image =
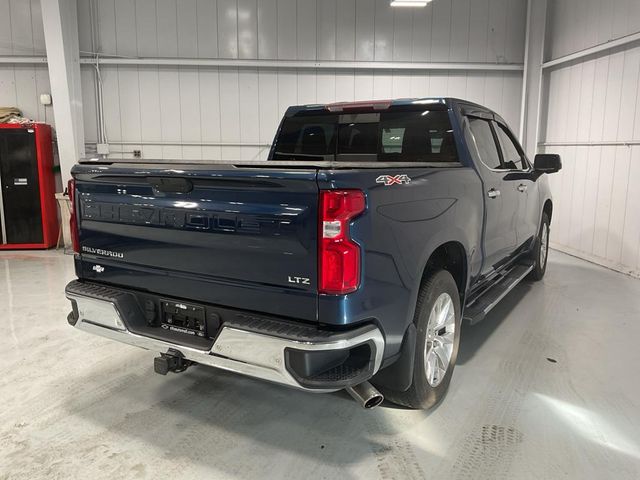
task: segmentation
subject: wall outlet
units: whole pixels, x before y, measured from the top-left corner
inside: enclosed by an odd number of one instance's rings
[[[50,94],[44,93],[39,95],[41,96],[39,97],[41,105],[46,106],[48,106],[52,104],[52,99]]]
[[[97,150],[97,154],[102,155],[108,155],[109,153],[109,145],[105,143],[100,143],[96,145]]]

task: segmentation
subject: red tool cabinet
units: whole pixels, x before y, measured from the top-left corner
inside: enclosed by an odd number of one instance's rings
[[[55,196],[51,126],[44,124],[0,124],[0,249],[37,249],[53,247],[56,243],[59,227]]]

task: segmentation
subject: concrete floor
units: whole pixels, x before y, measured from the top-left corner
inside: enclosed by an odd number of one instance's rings
[[[491,479],[545,478],[640,479],[640,281],[552,251],[547,276],[542,283],[519,285],[481,324],[463,330],[459,361],[447,399],[433,412],[410,411],[387,404],[373,411],[363,411],[346,394],[312,395],[197,366],[182,374],[160,377],[151,370],[154,354],[75,331],[65,323],[69,306],[63,295],[64,284],[74,276],[71,257],[54,252],[0,252],[0,303],[3,309],[0,349],[6,355],[0,362],[0,479],[71,478],[191,478],[321,478],[416,479],[420,478]]]

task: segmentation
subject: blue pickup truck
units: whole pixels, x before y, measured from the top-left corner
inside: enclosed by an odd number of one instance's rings
[[[456,361],[462,324],[478,322],[522,279],[540,280],[545,272],[553,205],[545,175],[561,169],[558,155],[536,155],[532,165],[501,116],[479,105],[453,98],[426,98],[289,107],[280,124],[266,162],[213,162],[198,165],[122,162],[91,158],[73,167],[69,188],[77,279],[66,285],[66,295],[73,307],[67,321],[75,328],[159,353],[153,362],[156,373],[180,372],[197,363],[313,392],[347,391],[367,409],[380,404],[384,398],[412,408],[432,408],[446,393]]]

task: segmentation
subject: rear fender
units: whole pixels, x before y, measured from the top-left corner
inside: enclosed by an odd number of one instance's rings
[[[414,280],[411,295],[411,307],[408,311],[408,315],[405,321],[407,326],[413,323],[418,294],[422,283],[422,279],[426,269],[428,261],[436,250],[443,245],[448,243],[455,242],[460,243],[464,249],[467,268],[466,269],[466,277],[464,280],[465,289],[462,293],[463,300],[465,292],[468,291],[470,279],[470,266],[475,256],[482,254],[477,247],[470,247],[463,230],[457,227],[454,227],[449,229],[435,233],[428,241],[419,262],[417,263],[418,267],[414,274]]]

